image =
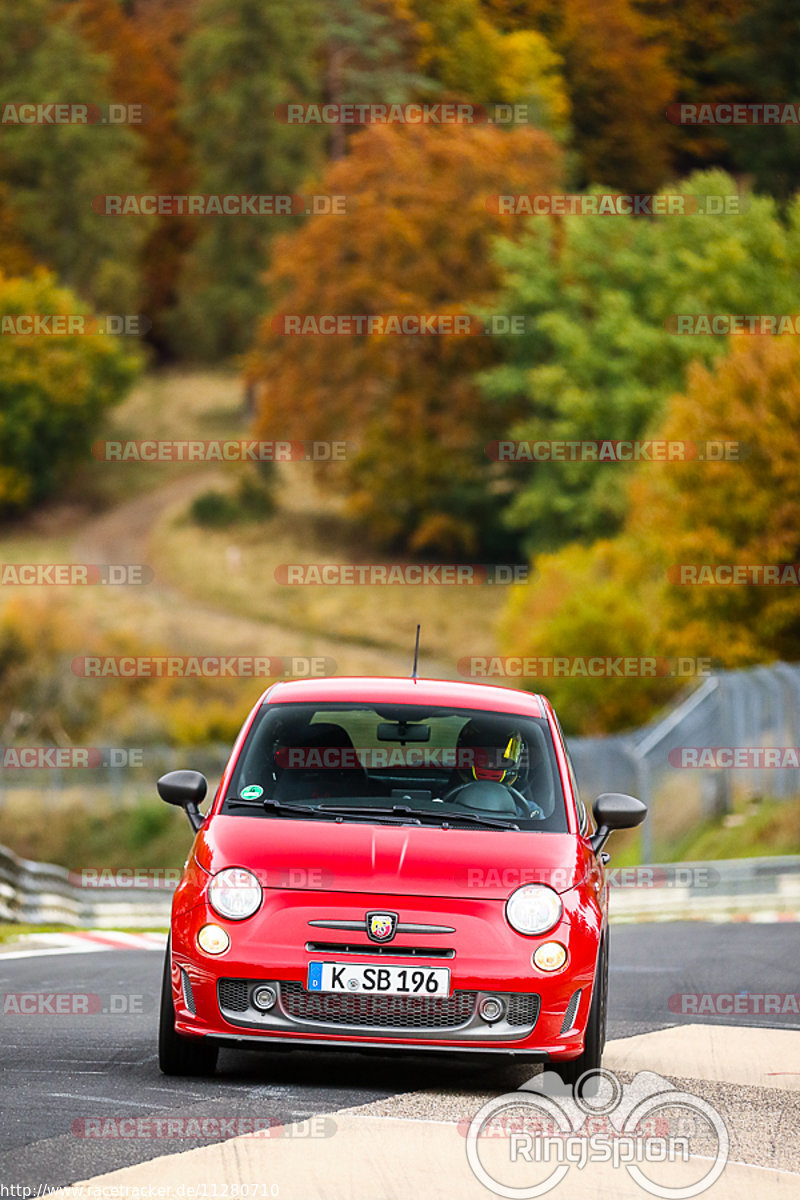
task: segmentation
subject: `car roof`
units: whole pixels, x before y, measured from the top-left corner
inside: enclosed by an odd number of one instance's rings
[[[513,713],[535,717],[545,717],[545,709],[541,696],[514,689],[462,681],[381,677],[337,677],[284,681],[276,683],[264,693],[263,701],[268,704],[298,702],[360,702],[388,704],[419,704]]]

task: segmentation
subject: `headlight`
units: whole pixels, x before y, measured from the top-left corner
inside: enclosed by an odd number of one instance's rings
[[[240,920],[250,917],[258,910],[262,900],[262,888],[256,876],[251,872],[242,868],[228,868],[215,875],[209,886],[209,900],[212,907],[219,915],[231,920]]]
[[[562,916],[563,907],[559,894],[547,885],[532,884],[520,887],[510,896],[506,904],[506,916],[509,923],[515,930],[523,934],[532,935],[544,933],[556,925]]]

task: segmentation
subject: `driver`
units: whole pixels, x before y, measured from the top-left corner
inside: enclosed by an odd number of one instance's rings
[[[466,783],[476,780],[485,780],[512,785],[516,782],[520,772],[524,746],[523,734],[517,729],[504,729],[498,726],[488,728],[470,720],[461,730],[457,742],[456,767],[461,780]]]

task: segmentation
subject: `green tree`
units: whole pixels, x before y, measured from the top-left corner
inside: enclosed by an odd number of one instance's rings
[[[660,421],[666,398],[684,384],[687,365],[694,359],[709,363],[727,348],[727,337],[679,335],[668,328],[669,317],[680,314],[741,313],[789,313],[794,311],[800,275],[800,221],[794,208],[788,227],[781,224],[770,198],[744,197],[750,208],[738,215],[669,215],[646,219],[624,216],[506,217],[505,221],[526,221],[523,235],[499,243],[498,260],[505,276],[497,311],[528,314],[527,333],[507,344],[507,360],[483,375],[486,396],[496,406],[498,438],[569,441],[643,438]],[[630,471],[622,464],[575,461],[507,464],[503,475],[509,497],[508,522],[531,554],[577,538],[589,540],[620,528],[626,509],[625,486]],[[722,173],[699,174],[667,192],[689,196],[736,194],[734,184]],[[522,401],[526,416],[515,422],[512,415]]]
[[[147,218],[115,218],[98,215],[91,206],[95,195],[143,191],[143,176],[137,164],[137,138],[128,127],[112,124],[14,124],[8,108],[0,142],[0,173],[7,186],[6,198],[18,230],[36,261],[53,268],[64,283],[101,308],[117,313],[136,311],[139,298],[137,255],[147,228]],[[102,106],[114,99],[108,81],[108,59],[91,51],[78,33],[71,15],[54,21],[49,0],[10,0],[0,7],[0,107],[22,103],[77,102]]]
[[[29,333],[15,319],[33,314],[68,315],[85,313],[86,308],[71,291],[58,286],[52,275],[41,269],[33,278],[10,278],[0,275],[0,515],[21,512],[53,493],[73,466],[87,457],[105,410],[122,398],[137,372],[140,358],[113,336],[75,332],[64,336]]]
[[[321,159],[322,131],[316,127],[287,125],[274,115],[281,104],[319,101],[320,93],[313,60],[320,49],[321,33],[317,0],[299,0],[289,7],[279,0],[203,0],[197,8],[184,59],[184,125],[195,145],[196,191],[207,194],[282,194],[297,191]],[[260,276],[267,265],[270,239],[291,217],[248,215],[194,217],[200,229],[184,270],[180,301],[172,324],[175,344],[190,356],[213,359],[241,351],[251,339],[257,315],[265,309],[267,298]]]
[[[738,88],[736,99],[761,103],[796,104],[800,91],[800,11],[791,0],[763,0],[759,4],[748,5],[734,26],[734,42],[724,51],[720,50],[720,66]],[[729,144],[736,163],[743,172],[752,173],[755,189],[773,194],[784,202],[800,188],[800,142],[797,125],[769,125],[731,126],[719,131]]]
[[[388,0],[327,0],[320,8],[322,43],[320,54],[322,69],[322,93],[325,102],[335,104],[380,102],[401,104],[418,92],[430,92],[434,86],[433,81],[415,72],[410,45],[410,33],[407,23],[400,18]],[[347,128],[337,124],[329,128],[329,157],[338,159],[345,153]]]

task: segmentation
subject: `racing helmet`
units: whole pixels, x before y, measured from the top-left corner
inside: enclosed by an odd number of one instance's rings
[[[457,742],[457,770],[463,781],[485,780],[512,785],[517,779],[521,769],[525,744],[521,731],[513,727],[483,724],[471,719],[460,731]]]

